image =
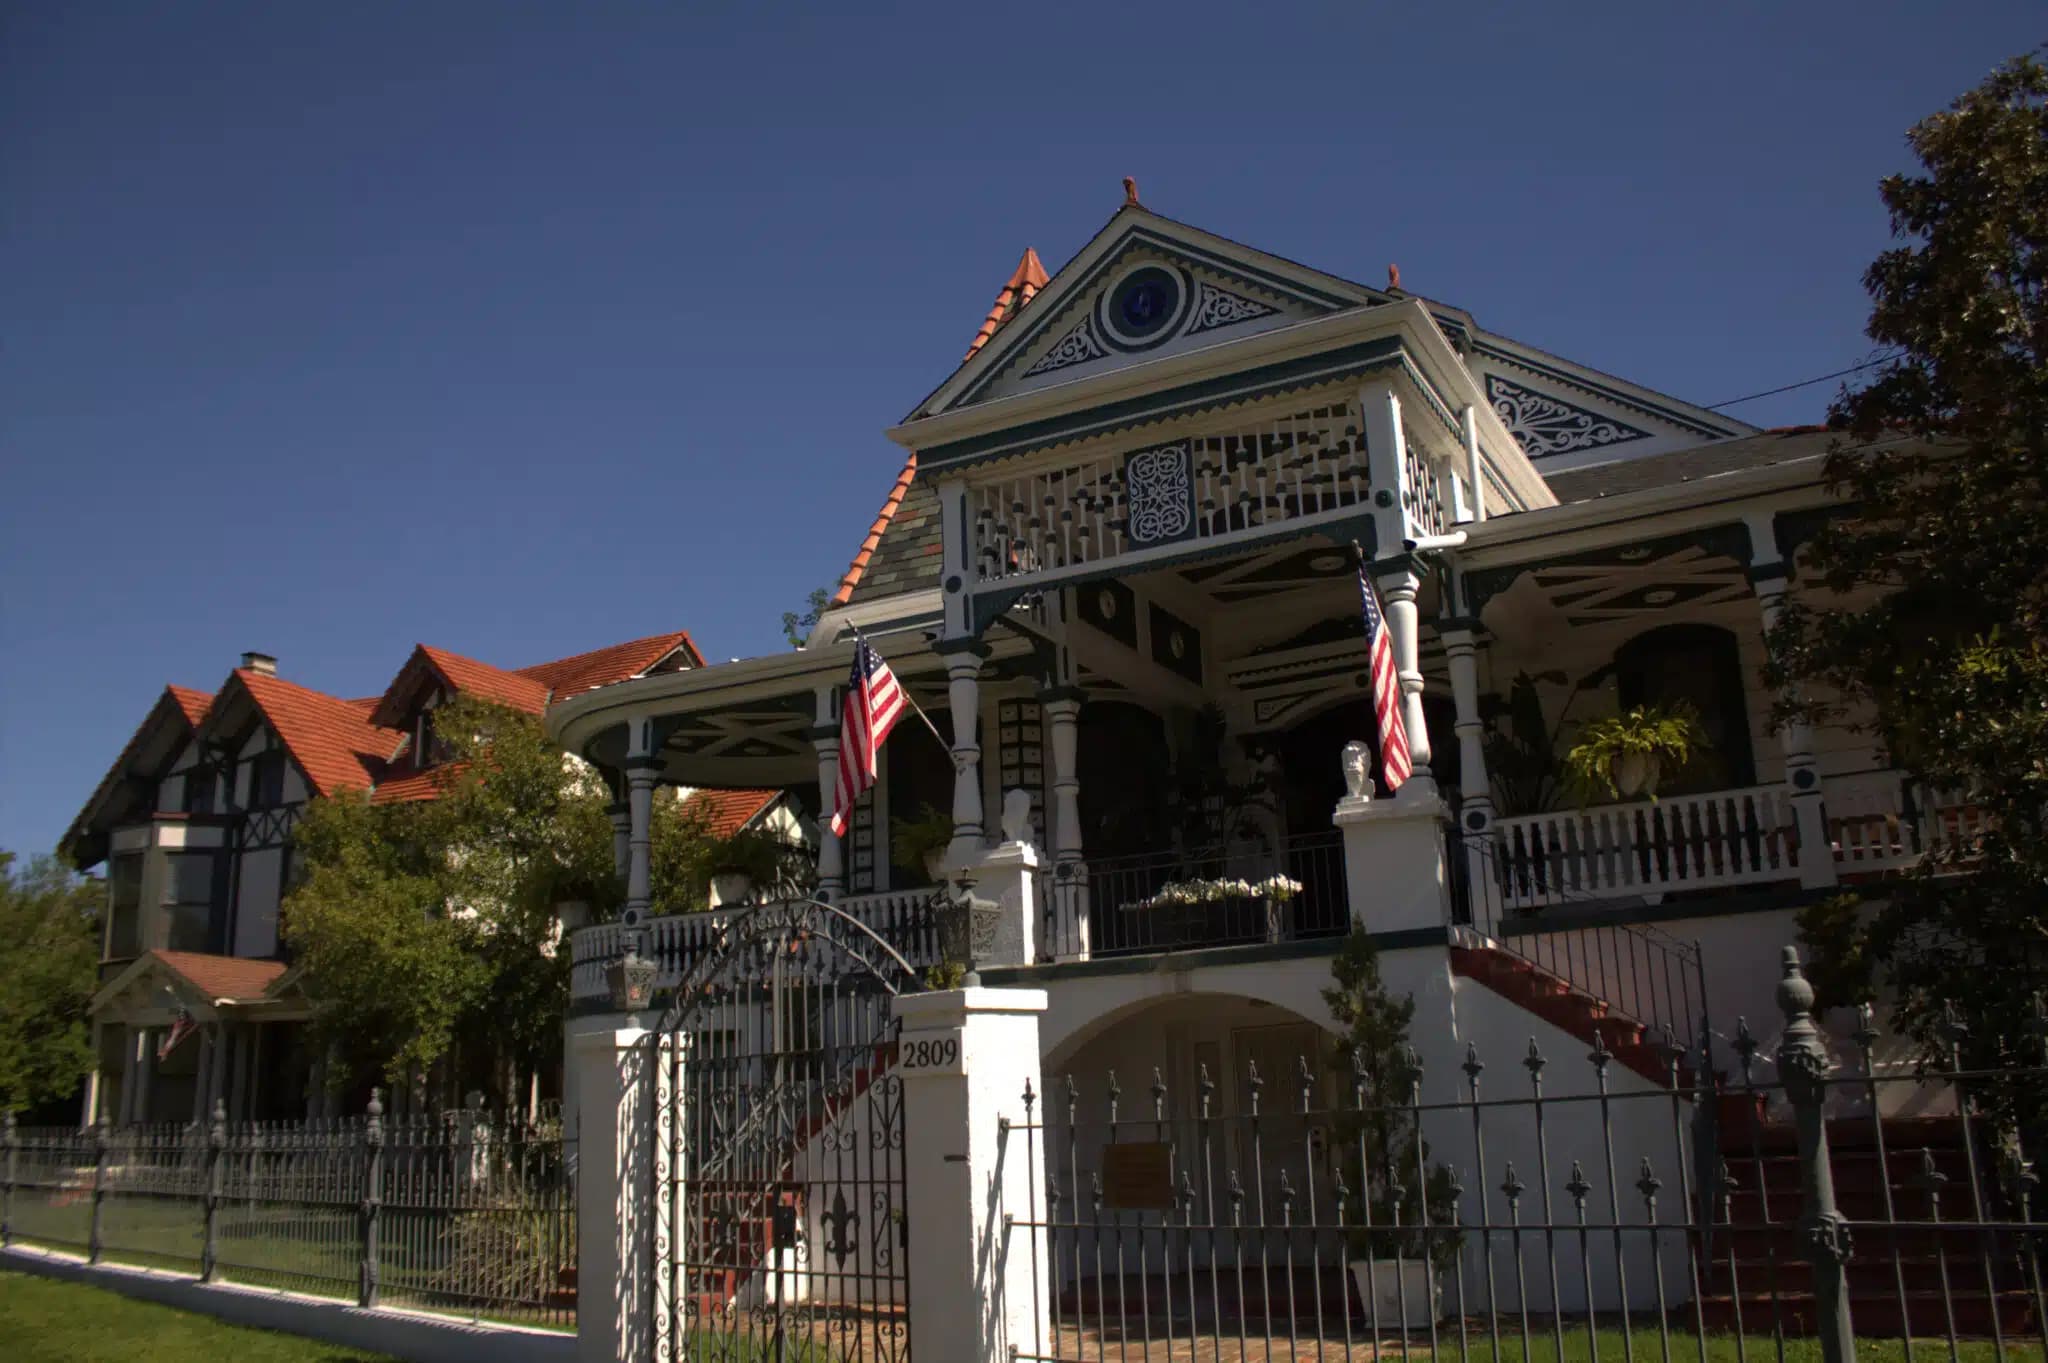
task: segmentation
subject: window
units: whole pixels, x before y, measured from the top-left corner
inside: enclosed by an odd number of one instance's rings
[[[172,852],[167,857],[169,871],[165,901],[168,922],[167,949],[202,952],[214,949],[214,886],[217,857],[214,852]]]
[[[285,754],[280,750],[273,749],[257,756],[251,764],[251,776],[249,808],[276,808],[284,802]]]
[[[131,958],[140,954],[140,908],[143,856],[140,852],[114,856],[109,863],[109,916],[105,955],[110,961]]]
[[[1662,793],[1684,794],[1754,785],[1755,775],[1743,674],[1736,637],[1730,631],[1709,625],[1683,624],[1655,628],[1631,639],[1617,651],[1615,664],[1619,706],[1690,704],[1696,711],[1708,742],[1681,771],[1664,779]]]
[[[215,770],[208,766],[196,765],[184,771],[183,811],[189,814],[210,814],[214,812],[217,780]]]

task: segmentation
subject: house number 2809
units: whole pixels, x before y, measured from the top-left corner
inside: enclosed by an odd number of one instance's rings
[[[964,1073],[961,1040],[958,1033],[909,1036],[902,1039],[899,1046],[900,1066],[904,1073]]]

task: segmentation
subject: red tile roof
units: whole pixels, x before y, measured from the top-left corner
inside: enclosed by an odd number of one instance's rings
[[[379,782],[372,795],[372,802],[378,804],[399,803],[437,798],[465,769],[467,763],[449,762],[422,770],[407,770]]]
[[[517,675],[540,682],[550,690],[556,701],[569,695],[639,676],[681,648],[691,666],[704,666],[703,657],[686,631],[675,631],[617,644],[569,657],[516,669]]]
[[[686,815],[703,818],[711,835],[717,837],[728,837],[744,828],[768,809],[783,793],[778,790],[757,790],[753,789],[721,790],[700,789],[693,792],[683,803]]]
[[[1034,249],[1027,248],[1012,276],[999,292],[987,317],[968,348],[964,359],[972,359],[997,331],[1020,311],[1049,281],[1049,276]]]
[[[841,579],[831,602],[833,606],[843,606],[849,601],[864,572],[869,561],[914,480],[917,467],[917,456],[914,450],[909,453],[904,466],[849,567]]]
[[[212,694],[194,689],[172,685],[166,688],[167,692],[180,707],[194,729],[204,720],[211,706],[213,698]]]
[[[421,644],[417,649],[452,690],[466,693],[534,715],[543,713],[549,697],[549,687],[540,681],[444,650]]]
[[[327,795],[344,788],[373,786],[398,751],[404,735],[395,730],[372,725],[358,704],[312,690],[267,673],[238,668],[232,676],[242,685],[318,794]]]
[[[280,961],[230,957],[179,951],[156,950],[149,953],[210,1000],[225,998],[241,1002],[255,1001],[262,998],[271,984],[284,974],[286,966]]]

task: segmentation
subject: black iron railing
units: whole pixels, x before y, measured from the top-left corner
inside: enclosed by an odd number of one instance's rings
[[[1699,947],[1648,924],[1624,920],[1627,908],[1599,895],[1557,889],[1550,903],[1537,908],[1517,908],[1511,888],[1525,870],[1491,838],[1446,831],[1446,856],[1454,897],[1454,922],[1474,939],[1512,955],[1684,1047],[1697,1046],[1705,1021],[1704,963]]]
[[[1082,867],[1049,866],[1039,874],[1040,900],[1044,907],[1040,955],[1045,959],[1135,954],[1341,936],[1349,925],[1343,846],[1335,831],[1284,840],[1275,847],[1240,845],[1090,860]]]

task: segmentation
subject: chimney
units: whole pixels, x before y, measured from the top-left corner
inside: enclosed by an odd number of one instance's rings
[[[277,659],[272,655],[260,652],[251,651],[241,654],[241,668],[268,676],[275,676],[277,672]]]

